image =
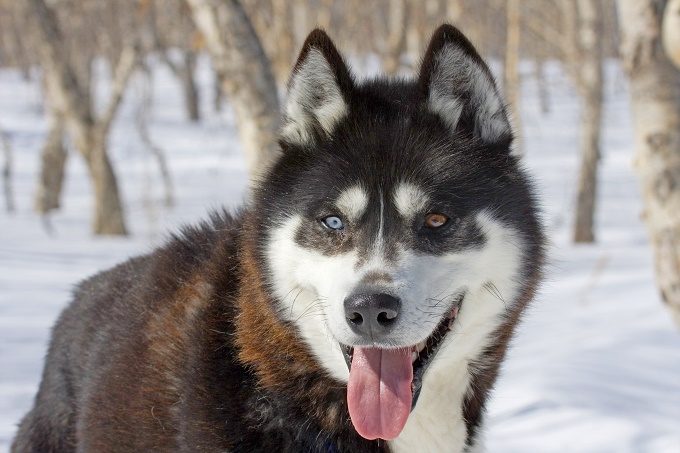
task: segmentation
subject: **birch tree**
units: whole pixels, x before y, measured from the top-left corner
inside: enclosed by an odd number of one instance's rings
[[[252,24],[266,54],[278,85],[283,87],[288,79],[292,65],[295,61],[297,46],[295,34],[294,13],[294,3],[290,1],[266,0],[240,0],[248,16],[252,20]],[[330,19],[330,10],[323,20]]]
[[[680,68],[680,0],[669,0],[664,11],[662,27],[663,44],[666,54],[676,67]]]
[[[108,104],[102,114],[96,114],[89,93],[89,87],[83,87],[76,76],[76,72],[70,61],[55,12],[42,0],[23,0],[43,73],[47,93],[54,108],[63,114],[65,128],[75,146],[85,159],[94,191],[94,213],[92,225],[92,233],[100,235],[106,234],[121,235],[127,234],[123,209],[116,176],[108,154],[107,140],[111,125],[122,99],[128,81],[138,61],[140,51],[134,46],[125,46],[113,71],[113,76]]]
[[[634,127],[636,155],[636,169],[640,182],[644,200],[645,218],[654,255],[657,283],[662,299],[671,311],[676,322],[680,325],[680,71],[674,67],[664,52],[661,40],[661,20],[666,2],[662,0],[618,0],[617,4],[622,37],[621,56],[629,79]]]
[[[251,177],[254,181],[275,159],[279,152],[277,141],[280,109],[275,80],[268,60],[264,52],[258,37],[241,4],[236,0],[188,0],[196,26],[203,35],[215,69],[222,83],[222,89],[227,96],[235,112],[240,140],[245,151]]]

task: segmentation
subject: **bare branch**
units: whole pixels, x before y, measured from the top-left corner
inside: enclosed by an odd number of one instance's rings
[[[150,70],[143,66],[145,81],[141,98],[141,102],[136,115],[136,124],[139,135],[142,142],[156,160],[158,164],[162,179],[165,191],[164,203],[166,207],[171,207],[175,204],[173,186],[171,177],[163,150],[154,144],[151,138],[148,125],[149,113],[152,102],[152,91],[150,77]]]
[[[537,20],[531,16],[527,16],[524,21],[525,25],[534,33],[543,40],[553,45],[564,55],[568,55],[571,51],[566,41],[566,37],[553,27],[547,26],[541,21]]]
[[[141,56],[141,49],[139,45],[128,45],[123,48],[115,68],[111,86],[110,98],[107,108],[97,121],[98,125],[105,130],[108,130],[121,102],[130,78],[139,63]]]
[[[553,27],[549,26],[544,22],[537,19],[531,16],[527,16],[524,21],[528,28],[539,37],[548,43],[553,44],[560,54],[559,58],[564,63],[564,67],[572,80],[578,82],[578,72],[573,64],[576,60],[578,53],[574,36],[569,33],[562,33]],[[565,19],[567,22],[569,19]]]

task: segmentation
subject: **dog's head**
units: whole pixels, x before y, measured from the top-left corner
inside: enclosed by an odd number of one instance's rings
[[[416,81],[378,79],[357,84],[329,37],[318,29],[308,36],[290,79],[281,138],[283,155],[257,190],[253,207],[260,222],[259,245],[268,285],[283,322],[294,323],[304,341],[332,376],[348,382],[348,404],[355,427],[363,437],[390,439],[398,435],[433,370],[457,361],[466,364],[488,343],[491,334],[514,309],[521,280],[541,239],[530,187],[511,152],[512,132],[504,106],[489,70],[467,39],[455,27],[444,25],[436,31],[425,54]]]

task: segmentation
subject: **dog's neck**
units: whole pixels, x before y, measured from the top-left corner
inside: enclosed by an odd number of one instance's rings
[[[304,343],[300,342],[294,326],[289,323],[282,322],[277,315],[275,305],[265,288],[265,283],[254,255],[254,246],[246,237],[241,258],[241,290],[238,297],[239,315],[236,321],[236,335],[235,342],[239,350],[239,360],[254,371],[262,388],[282,393],[302,404],[304,410],[318,421],[321,427],[335,431],[347,423],[343,384],[329,377],[325,370],[318,364]],[[320,406],[317,401],[327,401],[330,405]]]

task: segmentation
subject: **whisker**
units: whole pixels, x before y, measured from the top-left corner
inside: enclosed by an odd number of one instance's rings
[[[493,296],[502,302],[505,306],[507,309],[507,304],[505,300],[500,291],[493,282],[488,282],[483,285],[486,290]]]

